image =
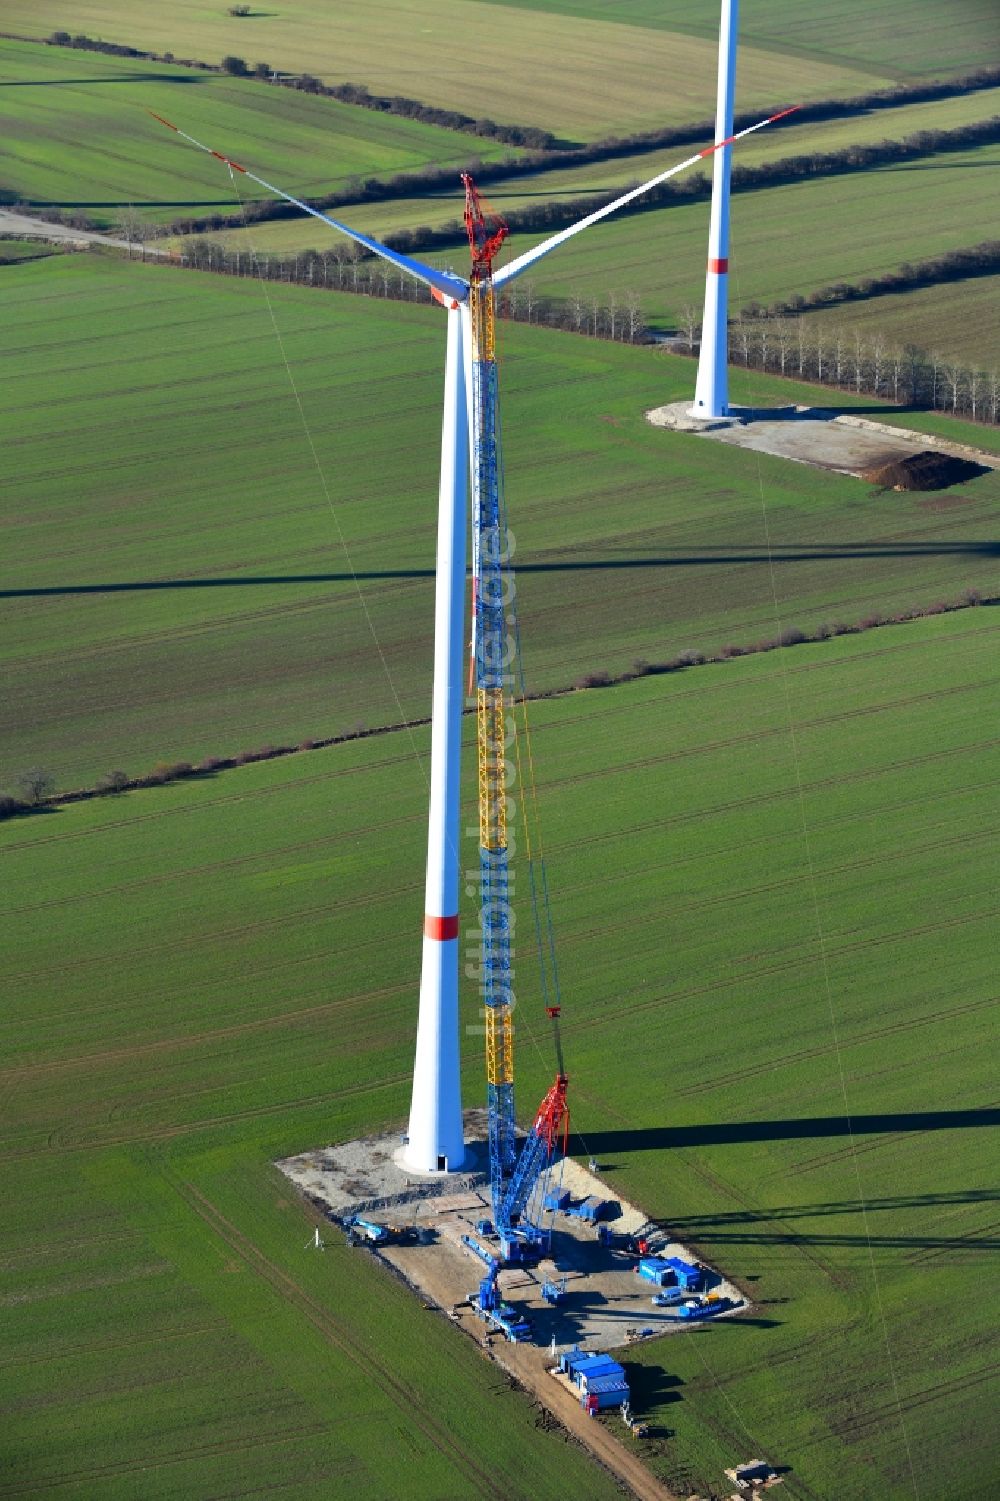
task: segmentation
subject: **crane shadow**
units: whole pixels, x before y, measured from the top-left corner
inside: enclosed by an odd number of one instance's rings
[[[970,1205],[991,1206],[1000,1200],[1000,1191],[988,1189],[933,1192],[860,1200],[840,1200],[808,1204],[779,1206],[758,1210],[729,1210],[715,1214],[687,1216],[660,1223],[660,1228],[674,1236],[696,1240],[700,1245],[862,1247],[875,1250],[976,1252],[1000,1250],[1000,1239],[973,1229],[965,1235],[949,1236],[930,1233],[883,1235],[869,1228],[880,1213],[912,1209],[926,1211]],[[829,1216],[856,1216],[864,1212],[865,1220],[859,1233],[828,1232],[811,1228],[807,1230],[790,1227]],[[995,1230],[995,1225],[985,1225],[984,1231]]]

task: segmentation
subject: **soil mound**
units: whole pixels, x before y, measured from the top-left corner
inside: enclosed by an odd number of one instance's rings
[[[884,489],[900,491],[923,491],[940,490],[969,480],[987,472],[985,467],[970,461],[935,451],[922,451],[862,472],[862,477]]]

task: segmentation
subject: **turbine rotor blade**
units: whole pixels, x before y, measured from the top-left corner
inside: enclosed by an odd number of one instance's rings
[[[463,302],[468,294],[468,282],[450,273],[438,270],[398,252],[334,219],[262,178],[243,166],[201,142],[166,119],[149,111],[156,120],[202,151],[216,158],[232,171],[239,172],[309,215],[320,220],[448,299]]]
[[[499,288],[521,274],[536,262],[573,236],[616,211],[670,178],[682,172],[700,160],[789,114],[801,107],[797,105],[782,110],[700,151],[683,161],[665,170],[641,185],[629,191],[524,253],[494,273],[493,282],[495,288]]]

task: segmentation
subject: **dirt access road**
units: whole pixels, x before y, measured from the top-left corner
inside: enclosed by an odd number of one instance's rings
[[[126,240],[35,218],[4,208],[0,208],[0,235],[31,239],[42,239],[54,243],[90,244],[101,245],[128,250],[130,246]],[[139,248],[145,256],[167,256],[167,251],[147,246]]]

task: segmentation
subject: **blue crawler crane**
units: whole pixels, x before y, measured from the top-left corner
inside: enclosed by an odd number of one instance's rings
[[[498,376],[495,349],[495,303],[493,261],[508,233],[507,224],[484,205],[470,176],[465,173],[465,222],[471,253],[469,308],[471,370],[473,627],[472,678],[477,708],[481,930],[480,986],[485,1017],[489,1154],[493,1217],[502,1262],[531,1264],[547,1251],[549,1236],[528,1213],[537,1188],[542,1198],[556,1145],[568,1132],[567,1084],[558,1032],[558,986],[543,864],[540,869],[543,916],[539,909],[534,861],[528,846],[529,868],[547,1013],[554,1026],[558,1072],[519,1151],[514,1114],[513,1013],[507,823],[509,746],[518,733],[516,706],[510,689],[520,686],[523,719],[523,681],[518,685],[517,633],[499,450]]]

